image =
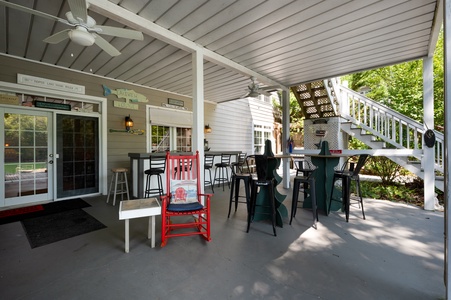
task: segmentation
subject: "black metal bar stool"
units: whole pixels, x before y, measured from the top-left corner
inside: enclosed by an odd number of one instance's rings
[[[332,188],[329,201],[329,211],[332,201],[341,202],[344,208],[346,217],[346,222],[350,221],[349,220],[350,202],[351,201],[350,196],[351,181],[355,181],[356,185],[357,201],[362,211],[363,219],[365,219],[365,215],[363,205],[363,200],[361,192],[359,174],[369,156],[370,155],[365,154],[361,154],[354,169],[354,163],[351,163],[349,158],[342,167],[342,169],[334,172],[332,184]],[[341,199],[334,198],[335,181],[342,179],[342,188]]]
[[[154,156],[150,155],[150,168],[144,172],[147,176],[146,181],[146,185],[144,193],[144,198],[148,198],[157,194],[161,197],[164,193],[163,187],[162,176],[165,172],[166,164],[166,156]],[[151,177],[156,175],[157,179],[157,183],[158,187],[152,187],[151,182]]]
[[[303,159],[299,159],[294,161],[294,163],[296,171],[296,177],[300,176],[309,177],[312,172],[313,172],[315,168],[309,160]],[[307,197],[306,190],[309,184],[305,183],[304,184],[304,189],[303,187],[304,193],[304,198]]]
[[[213,166],[214,160],[215,155],[209,154],[205,154],[204,159],[204,170],[209,172],[209,181],[205,175],[204,186],[204,190],[206,184],[210,184],[213,194],[214,192],[214,186],[212,178],[211,170]]]
[[[247,211],[249,215],[249,211],[251,198],[250,188],[251,184],[251,173],[237,172],[241,169],[234,170],[236,169],[232,168],[231,186],[230,195],[228,218],[230,217],[231,208],[232,206],[232,202],[235,202],[235,212],[237,211],[238,203],[246,203]],[[245,195],[239,195],[240,189],[240,183],[241,179],[244,183]],[[239,198],[245,198],[245,201],[239,201]]]
[[[311,170],[309,176],[297,176],[294,178],[293,189],[292,202],[291,215],[289,224],[291,225],[294,217],[295,217],[298,205],[299,192],[301,191],[301,184],[303,187],[304,199],[310,195],[312,205],[313,221],[313,226],[316,230],[316,226],[318,219],[317,204],[315,184],[315,179],[313,176],[315,170]]]
[[[237,161],[231,163],[231,166],[232,172],[239,173],[243,173],[243,167],[246,161],[247,153],[239,153],[237,157]]]
[[[221,154],[221,162],[215,164],[216,170],[215,168],[215,172],[214,185],[217,181],[218,183],[218,188],[220,185],[222,181],[223,187],[223,192],[224,190],[225,183],[226,181],[230,189],[230,185],[228,172],[228,168],[230,168],[231,154]],[[219,177],[217,174],[219,170]]]

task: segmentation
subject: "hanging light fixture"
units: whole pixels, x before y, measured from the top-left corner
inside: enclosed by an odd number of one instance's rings
[[[207,125],[205,125],[204,129],[204,133],[211,133],[212,131],[212,129],[209,125],[208,123]]]
[[[132,119],[131,119],[130,115],[128,116],[126,116],[125,119],[125,125],[126,131],[130,131],[131,127],[133,127],[134,124]]]

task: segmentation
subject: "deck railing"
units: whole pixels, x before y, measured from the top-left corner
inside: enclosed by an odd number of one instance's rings
[[[340,104],[339,112],[342,117],[349,120],[358,126],[374,135],[376,137],[390,144],[399,149],[404,149],[423,150],[423,135],[426,130],[424,125],[360,94],[352,90],[341,85],[336,85],[338,100]],[[434,130],[436,139],[435,144],[435,165],[437,171],[444,172],[444,134]],[[421,156],[416,158],[421,160]]]

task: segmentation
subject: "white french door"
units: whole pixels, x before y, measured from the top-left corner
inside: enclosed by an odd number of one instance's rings
[[[0,157],[3,163],[3,167],[0,172],[3,183],[0,190],[4,200],[0,206],[9,206],[27,203],[45,201],[53,199],[53,180],[54,168],[53,170],[54,156],[52,150],[53,140],[52,142],[53,128],[52,113],[41,111],[28,111],[6,108],[0,108],[2,117],[0,121],[1,128],[4,128],[3,133],[0,138],[2,150]]]

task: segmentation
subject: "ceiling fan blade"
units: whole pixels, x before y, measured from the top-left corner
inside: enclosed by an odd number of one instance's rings
[[[91,30],[94,29],[98,34],[102,34],[119,37],[124,38],[139,40],[143,40],[143,33],[135,30],[120,28],[108,26],[95,25]],[[96,29],[100,29],[101,30],[96,30]]]
[[[52,15],[39,11],[23,6],[11,2],[7,2],[3,0],[0,0],[0,5],[1,5],[18,10],[28,13],[45,18],[55,21],[57,21],[70,25],[66,20]]]
[[[52,44],[56,44],[64,40],[69,38],[69,37],[68,33],[73,29],[67,29],[50,36],[43,40],[44,42]]]
[[[259,89],[258,92],[259,93],[262,95],[267,96],[268,96],[268,97],[272,95],[268,92],[261,89]]]
[[[68,3],[73,16],[76,19],[80,19],[85,23],[87,23],[88,16],[87,9],[87,5],[86,0],[68,0]]]
[[[247,94],[241,96],[237,98],[228,99],[226,100],[220,101],[217,103],[221,103],[228,102],[238,100],[244,99],[248,97],[249,97],[249,93],[245,93]]]
[[[110,55],[113,56],[117,56],[121,54],[120,52],[107,41],[100,36],[94,33],[92,33],[95,39],[95,44],[99,46],[99,47]]]

